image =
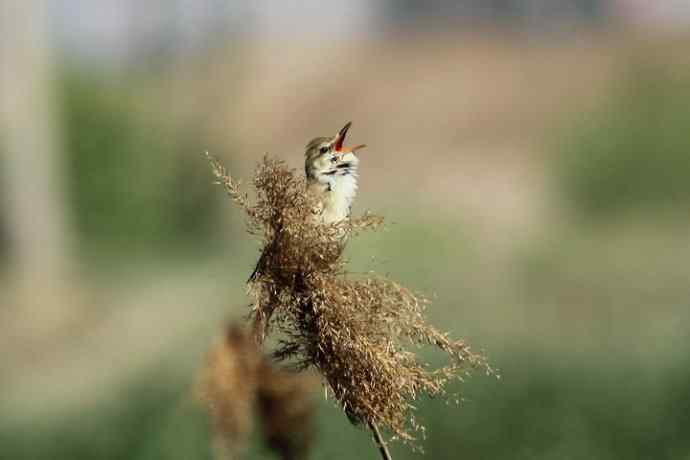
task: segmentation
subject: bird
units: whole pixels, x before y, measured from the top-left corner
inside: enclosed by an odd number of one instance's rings
[[[367,146],[363,144],[352,147],[345,147],[344,143],[352,122],[348,122],[335,136],[318,136],[308,142],[305,148],[305,170],[307,193],[316,197],[319,205],[314,213],[317,222],[321,224],[336,224],[350,218],[353,201],[356,195],[358,186],[357,182],[359,159],[354,152]],[[258,261],[256,267],[247,281],[249,283],[255,280],[261,272],[266,256],[264,251]]]
[[[363,144],[352,147],[344,147],[344,141],[353,122],[348,122],[334,137],[317,137],[311,140],[305,147],[305,171],[308,192],[316,197],[321,206],[317,213],[318,220],[324,224],[331,224],[340,222],[350,217],[352,204],[357,191],[357,184],[359,159],[354,152],[367,146]]]

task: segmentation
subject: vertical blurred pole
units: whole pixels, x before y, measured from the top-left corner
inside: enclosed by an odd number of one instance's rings
[[[0,199],[4,200],[3,207],[7,212],[4,220],[9,227],[11,247],[11,272],[15,277],[18,312],[23,326],[31,325],[31,329],[23,332],[41,334],[52,331],[65,323],[69,312],[66,297],[71,268],[70,247],[66,222],[67,213],[63,180],[61,145],[56,116],[55,95],[56,75],[49,32],[48,0],[0,0],[0,112]]]

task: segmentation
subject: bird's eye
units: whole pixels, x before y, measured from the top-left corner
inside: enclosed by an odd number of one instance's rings
[[[320,153],[323,154],[327,153],[329,151],[329,147],[327,146],[321,146],[319,150]]]

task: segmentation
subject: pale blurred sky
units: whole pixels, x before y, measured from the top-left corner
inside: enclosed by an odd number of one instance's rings
[[[350,38],[365,34],[372,28],[377,9],[375,3],[364,0],[354,0],[331,2],[315,0],[305,0],[297,2],[287,2],[279,0],[261,0],[238,2],[223,0],[121,0],[117,1],[55,0],[51,5],[51,12],[60,45],[70,53],[90,57],[108,56],[116,58],[126,55],[130,50],[145,47],[157,46],[156,42],[162,42],[182,49],[203,47],[208,44],[210,36],[236,36],[244,34],[255,36],[280,39],[302,35],[315,36],[321,38]]]
[[[310,36],[322,40],[364,37],[377,34],[392,10],[393,1],[339,0],[334,1],[308,0],[289,2],[278,0],[233,1],[221,0],[54,0],[46,3],[50,5],[57,41],[66,54],[108,61],[174,50],[179,51],[203,49],[218,41],[242,35],[253,38],[282,39]],[[603,9],[609,17],[617,18],[653,30],[690,25],[690,0],[600,0],[609,5]],[[510,2],[506,0],[505,5],[520,5],[520,11],[530,19],[550,20],[555,16],[575,16],[595,0],[526,0]],[[447,16],[461,16],[469,11],[486,9],[486,5],[476,0],[465,0],[459,3],[449,0],[433,0],[422,3],[411,0],[398,2],[410,11],[444,21],[448,20]]]

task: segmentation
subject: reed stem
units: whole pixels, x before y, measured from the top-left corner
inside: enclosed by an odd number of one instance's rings
[[[389,451],[385,442],[382,437],[377,425],[374,421],[370,421],[369,426],[374,436],[377,446],[378,444],[379,451],[383,460],[392,460],[392,457]]]

